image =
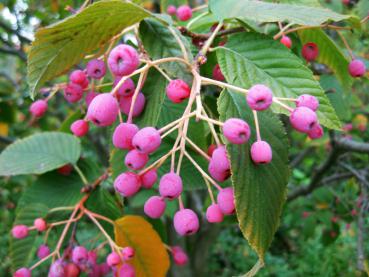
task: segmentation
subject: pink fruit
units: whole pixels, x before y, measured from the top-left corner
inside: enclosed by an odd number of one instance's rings
[[[290,118],[290,122],[293,127],[294,128],[298,131],[305,133],[307,133],[316,125],[318,120],[317,117],[316,113],[312,110],[306,107],[298,107],[291,113]]]
[[[130,260],[135,256],[135,252],[134,248],[133,248],[129,246],[125,247],[124,247],[121,252],[123,257],[123,260],[126,261]]]
[[[137,132],[133,138],[132,143],[134,147],[135,148],[139,151],[143,153],[149,154],[154,152],[154,151],[158,149],[161,143],[161,139],[160,134],[155,128],[151,127],[145,127]]]
[[[144,94],[140,92],[137,96],[136,99],[133,110],[132,115],[133,117],[137,117],[138,116],[143,112],[145,105],[146,102]],[[120,108],[123,113],[127,115],[129,115],[130,110],[132,103],[132,96],[127,96],[129,97],[121,97],[119,101]]]
[[[42,232],[46,230],[47,229],[47,225],[46,221],[42,218],[38,218],[34,220],[34,227],[35,227],[37,231]]]
[[[158,176],[156,168],[154,168],[145,172],[145,173],[141,175],[142,187],[148,189],[152,188],[152,186],[156,183]]]
[[[242,144],[248,141],[250,136],[250,128],[248,124],[244,121],[240,119],[236,118],[231,118],[224,122],[223,129],[223,133],[226,139],[230,142],[234,144]]]
[[[210,160],[208,170],[211,176],[216,180],[220,182],[222,182],[229,178],[230,174],[230,162],[227,156],[226,150],[224,146],[219,146],[219,147],[215,149]]]
[[[207,153],[209,157],[212,157],[212,155],[214,151],[217,147],[215,144],[211,144],[208,148]]]
[[[223,217],[224,217],[222,212],[218,204],[212,204],[207,208],[206,215],[207,221],[211,223],[218,223],[223,221]]]
[[[177,10],[175,6],[173,5],[169,5],[167,8],[167,13],[170,15],[175,15]]]
[[[140,177],[136,174],[132,172],[126,172],[121,174],[116,178],[114,182],[114,186],[115,190],[123,196],[128,197],[132,196],[138,192],[141,186],[141,182]]]
[[[134,170],[138,170],[143,168],[145,166],[149,159],[149,157],[147,154],[139,152],[139,151],[135,149],[131,149],[126,155],[125,160],[125,165],[129,168]]]
[[[319,55],[319,51],[318,47],[315,43],[309,42],[304,45],[302,49],[302,55],[308,63],[309,62],[314,61],[318,56]]]
[[[78,120],[77,120],[72,123],[70,129],[74,135],[78,137],[82,137],[86,135],[89,130],[89,126],[88,122],[82,119]]]
[[[152,196],[145,202],[144,209],[145,214],[151,218],[160,218],[163,214],[165,211],[166,207],[166,203],[163,198],[163,197],[156,196]]]
[[[69,103],[73,103],[77,102],[82,99],[83,95],[83,88],[79,85],[75,83],[68,83],[64,91],[64,97]]]
[[[45,244],[41,244],[43,245],[40,245],[37,251],[37,257],[40,259],[42,259],[46,257],[50,254],[50,250],[48,246]]]
[[[175,263],[176,264],[181,266],[187,264],[188,260],[188,257],[185,251],[179,246],[174,246],[170,249],[172,250],[173,259]]]
[[[98,264],[100,276],[102,277],[108,275],[110,271],[110,267],[106,264],[108,263],[101,263],[99,266]]]
[[[127,263],[123,264],[120,268],[119,272],[119,276],[126,277],[134,277],[136,276],[134,267],[131,265]]]
[[[225,79],[224,75],[223,75],[221,70],[219,64],[216,64],[214,68],[213,67],[212,75],[214,80],[215,78],[215,80],[223,82]]]
[[[88,251],[88,263],[92,264],[96,264],[97,262],[97,252],[92,250],[93,251]]]
[[[66,276],[65,271],[65,265],[63,261],[61,260],[56,260],[56,261],[52,263],[49,270],[49,274],[48,277],[64,277]]]
[[[136,50],[136,49],[126,44],[122,44],[115,47],[110,53],[108,59],[108,65],[111,72],[116,76],[125,76],[130,74],[137,69],[140,62],[139,59],[139,55]]]
[[[72,263],[67,263],[64,267],[64,277],[76,277],[80,276],[80,269],[76,264]]]
[[[78,85],[83,89],[87,88],[88,84],[88,80],[86,74],[81,70],[75,70],[70,74],[69,78],[70,82]]]
[[[134,92],[136,87],[135,88],[135,84],[131,78],[128,78],[119,88],[117,91],[117,95],[124,97],[127,97],[133,95]],[[113,86],[114,87],[118,84],[122,77],[116,77],[114,81]]]
[[[75,264],[80,265],[81,265],[87,262],[88,258],[88,252],[86,248],[81,246],[78,246],[74,248],[72,252],[72,260]]]
[[[187,5],[183,5],[177,8],[176,14],[179,20],[181,21],[185,21],[189,20],[192,16],[192,8]]]
[[[27,237],[29,233],[28,227],[25,225],[17,225],[13,227],[11,232],[13,237],[17,239],[22,239]]]
[[[89,76],[94,79],[100,79],[105,76],[106,72],[106,68],[105,64],[103,60],[94,59],[94,60],[89,61],[86,66],[87,74]]]
[[[29,277],[33,276],[31,274],[31,270],[27,268],[24,267],[19,269],[14,273],[13,277]]]
[[[117,266],[121,261],[121,259],[118,253],[114,252],[110,253],[107,257],[106,261],[108,265],[108,266],[113,267]]]
[[[280,40],[280,42],[288,48],[291,48],[292,44],[292,42],[290,38],[287,36],[285,35],[284,34]]]
[[[272,103],[273,99],[273,94],[271,90],[266,86],[264,85],[259,84],[252,86],[247,94],[246,98],[247,102],[251,109],[258,111],[261,111],[266,109],[269,108]]]
[[[220,209],[224,215],[229,215],[234,213],[235,209],[234,191],[232,187],[227,187],[218,192],[217,201]]]
[[[116,128],[113,134],[112,140],[114,146],[120,149],[126,149],[128,150],[133,148],[132,144],[132,140],[134,136],[139,130],[139,129],[135,124],[129,123],[120,123]]]
[[[29,109],[29,111],[33,116],[38,117],[42,117],[45,113],[47,111],[48,105],[46,100],[41,100],[41,99],[32,103]]]
[[[71,164],[67,164],[57,169],[57,172],[62,175],[67,176],[69,176],[73,170],[73,166]]]
[[[195,212],[190,209],[181,209],[175,213],[173,221],[174,221],[174,226],[177,233],[182,236],[189,235],[191,235],[197,232],[199,228],[199,220]]]
[[[102,93],[95,97],[88,108],[87,115],[88,120],[92,121],[95,125],[100,126],[108,126],[114,123],[118,115],[119,109],[118,103],[116,99],[109,93]]]
[[[309,138],[312,139],[316,139],[321,138],[324,134],[324,133],[323,129],[319,123],[315,124],[311,130],[307,133]]]
[[[302,94],[304,95],[300,95],[297,99],[296,104],[297,107],[305,107],[309,108],[314,111],[316,111],[317,110],[319,106],[319,102],[317,98],[311,95],[306,94]]]
[[[166,93],[168,97],[172,102],[176,103],[180,103],[182,102],[190,96],[191,90],[191,89],[186,82],[180,79],[177,79],[170,81],[166,88]]]
[[[272,150],[270,146],[267,142],[263,141],[260,140],[253,143],[251,147],[251,157],[254,163],[259,164],[267,164],[271,162],[272,158]]]
[[[92,91],[91,91],[87,93],[85,99],[86,104],[87,108],[88,108],[93,99],[99,94]]]
[[[349,72],[352,77],[361,77],[365,74],[366,70],[366,66],[365,65],[361,60],[355,59],[351,61],[348,68]]]
[[[172,200],[176,198],[181,194],[183,189],[182,180],[180,176],[172,172],[166,174],[161,177],[159,185],[159,192],[162,197],[167,198],[170,200]]]

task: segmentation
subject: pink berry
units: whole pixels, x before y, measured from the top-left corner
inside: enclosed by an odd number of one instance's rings
[[[29,233],[28,227],[25,225],[17,225],[13,227],[11,233],[12,231],[12,236],[17,239],[22,239],[27,237]]]
[[[64,277],[66,276],[65,271],[65,265],[63,261],[61,260],[56,260],[56,261],[52,263],[49,270],[49,274],[48,277]]]
[[[234,191],[232,187],[227,187],[218,192],[217,201],[220,209],[224,215],[229,215],[234,213],[235,209]]]
[[[38,218],[34,220],[34,227],[40,232],[42,232],[46,230],[47,229],[47,225],[46,221],[42,218]]]
[[[166,174],[161,177],[159,185],[159,192],[162,197],[167,198],[170,200],[172,200],[176,198],[181,194],[183,189],[182,180],[180,176],[172,172]]]
[[[131,46],[124,44],[122,44],[115,47],[110,53],[108,59],[108,65],[111,72],[116,76],[125,76],[130,74],[137,69],[140,62],[139,59],[139,55],[136,50],[136,49]]]
[[[86,248],[81,246],[78,246],[74,248],[72,252],[72,261],[76,264],[80,265],[86,263],[88,259],[88,252]]]
[[[283,35],[281,39],[280,38],[280,42],[288,48],[291,48],[292,44],[292,43],[291,39],[287,36]]]
[[[146,101],[145,98],[144,94],[140,92],[137,96],[136,99],[133,109],[132,116],[135,117],[139,116],[143,111],[145,106]],[[129,96],[127,97],[120,97],[119,103],[120,107],[121,110],[124,114],[129,115],[130,110],[132,103],[133,96]]]
[[[119,88],[117,91],[117,95],[124,97],[127,97],[133,95],[134,92],[136,87],[135,88],[135,84],[131,78],[128,78]],[[114,87],[118,84],[122,77],[116,77],[115,81],[114,79],[113,87]]]
[[[215,149],[210,160],[208,170],[210,174],[216,181],[221,182],[222,182],[229,178],[230,174],[230,162],[228,158],[226,150],[224,146],[219,146],[219,147]]]
[[[75,83],[68,83],[64,91],[64,97],[69,103],[73,103],[77,102],[82,99],[83,95],[83,88],[79,85]]]
[[[98,259],[96,251],[91,250],[93,251],[88,251],[88,262],[91,264],[96,264],[97,262],[97,257]]]
[[[90,77],[94,79],[101,79],[106,73],[106,68],[105,64],[103,60],[94,59],[94,60],[89,61],[86,66],[87,74]]]
[[[318,123],[316,124],[315,124],[311,130],[307,133],[310,139],[316,139],[321,138],[324,134],[324,133],[323,129],[319,123]]]
[[[174,221],[174,226],[177,233],[182,236],[189,235],[191,235],[197,232],[199,228],[199,220],[195,212],[190,209],[181,209],[175,213],[173,221]]]
[[[92,91],[91,91],[87,93],[85,99],[86,104],[87,108],[88,108],[93,99],[99,94]]]
[[[226,139],[230,142],[234,144],[242,144],[248,141],[250,136],[250,128],[248,124],[244,121],[240,119],[236,118],[231,118],[224,122],[223,129],[223,133]]]
[[[218,147],[214,144],[211,144],[208,148],[207,153],[209,157],[212,157],[214,150]]]
[[[76,277],[80,276],[80,269],[76,264],[72,263],[67,263],[64,267],[64,277]]]
[[[107,257],[106,261],[108,265],[108,266],[113,267],[117,266],[121,261],[121,259],[118,253],[114,252],[110,253]]]
[[[171,81],[170,81],[166,88],[166,93],[168,97],[172,102],[176,103],[180,103],[182,102],[190,96],[191,89],[186,82],[180,79],[176,79]]]
[[[149,157],[147,154],[139,152],[137,149],[132,149],[126,154],[125,161],[125,165],[129,168],[135,170],[137,170],[141,169],[145,166],[149,159]]]
[[[132,196],[138,192],[141,186],[141,182],[140,177],[136,174],[132,172],[126,172],[121,174],[116,178],[114,182],[114,186],[115,190],[123,196],[128,197]]]
[[[208,168],[208,170],[212,178],[219,182],[223,182],[229,178],[231,174],[230,171],[231,170],[225,170],[217,168],[217,167],[213,161],[210,161]]]
[[[95,125],[100,126],[108,126],[113,124],[116,119],[118,115],[119,110],[118,103],[114,96],[109,93],[102,93],[95,97],[88,108],[87,115],[88,120],[92,121]]]
[[[37,251],[37,256],[39,259],[43,259],[44,258],[50,254],[50,250],[48,246],[45,244],[41,244],[43,245],[40,245]]]
[[[300,95],[297,99],[296,104],[297,107],[305,107],[309,108],[314,111],[316,111],[317,110],[319,106],[319,102],[317,98],[311,95],[307,94],[302,94],[304,95]]]
[[[172,250],[173,259],[175,264],[181,266],[187,264],[188,260],[188,257],[185,251],[179,246],[174,246],[170,249]]]
[[[354,58],[349,64],[348,68],[349,72],[352,77],[361,77],[365,74],[366,70],[366,66],[365,65],[361,60],[355,59]]]
[[[161,143],[161,139],[160,134],[155,128],[151,127],[145,127],[137,132],[133,138],[132,143],[134,147],[135,148],[139,151],[143,153],[149,154],[154,152],[154,151],[158,149]]]
[[[314,126],[317,122],[318,121],[316,113],[312,110],[306,107],[298,107],[291,113],[290,118],[290,122],[293,127],[294,128],[298,131],[305,133],[308,133]]]
[[[83,89],[87,87],[88,86],[88,80],[86,74],[81,70],[75,70],[70,74],[69,79],[71,83],[77,84],[83,88]],[[86,85],[87,83],[87,86]]]
[[[101,277],[104,276],[108,275],[110,271],[110,267],[106,264],[108,263],[100,263],[102,264],[98,265],[99,269],[99,272]]]
[[[167,13],[170,15],[175,15],[177,10],[175,6],[173,5],[169,5],[167,8]]]
[[[318,47],[315,43],[309,42],[304,45],[302,49],[302,55],[308,63],[309,62],[314,61],[318,56],[319,55],[319,51]]]
[[[126,261],[131,260],[135,255],[135,251],[132,247],[128,246],[129,247],[124,247],[121,252],[123,257],[123,260]]]
[[[69,176],[73,170],[73,166],[71,164],[67,164],[57,169],[57,172],[62,175],[67,176]]]
[[[133,148],[132,144],[132,140],[134,136],[139,130],[139,129],[135,124],[129,123],[120,123],[116,128],[113,134],[112,140],[114,146],[120,149],[126,149],[128,150]]]
[[[38,100],[34,102],[33,102],[30,107],[29,110],[32,115],[36,117],[42,117],[45,113],[47,111],[48,105],[46,100]]]
[[[177,9],[176,14],[179,20],[181,21],[185,21],[189,20],[192,16],[192,8],[187,5],[182,5]]]
[[[221,70],[219,64],[218,65],[217,63],[213,69],[212,73],[213,79],[217,80],[218,81],[224,81],[225,79],[224,75],[223,75]]]
[[[24,267],[19,269],[14,273],[13,277],[29,277],[33,276],[31,274],[31,270],[27,268]]]
[[[342,0],[342,3],[345,5],[349,5],[350,4],[350,0]]]
[[[273,99],[273,94],[271,90],[266,86],[264,85],[258,84],[251,87],[246,97],[247,102],[251,109],[258,111],[261,111],[266,109],[269,108],[272,103]]]
[[[89,130],[89,126],[88,122],[82,119],[78,120],[77,120],[72,123],[70,129],[74,135],[78,137],[82,137],[86,135]]]
[[[126,277],[134,277],[136,276],[134,267],[131,265],[127,263],[123,264],[120,268],[119,272],[119,276]]]
[[[163,198],[163,197],[156,196],[152,196],[145,202],[144,209],[145,214],[151,218],[160,218],[163,214],[165,211],[166,207],[166,203]]]
[[[260,140],[253,143],[251,147],[251,157],[254,163],[259,164],[267,164],[271,162],[272,158],[272,150],[270,146],[267,142],[263,141]]]
[[[156,182],[158,177],[157,170],[154,168],[147,171],[143,174],[141,175],[142,187],[148,189],[152,188],[152,187]]]
[[[223,221],[223,217],[224,217],[222,212],[218,204],[212,204],[207,208],[206,215],[207,221],[211,223],[218,223]]]

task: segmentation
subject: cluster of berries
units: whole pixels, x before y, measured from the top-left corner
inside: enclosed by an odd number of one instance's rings
[[[172,5],[169,5],[167,8],[167,12],[168,14],[173,16],[176,15],[179,20],[182,21],[188,21],[192,16],[192,10],[190,6],[186,5],[179,6],[177,9],[176,6]]]

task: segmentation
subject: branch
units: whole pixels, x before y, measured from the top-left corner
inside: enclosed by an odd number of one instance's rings
[[[368,154],[369,152],[369,143],[358,142],[345,138],[341,137],[336,139],[335,140],[336,146],[340,149],[346,151],[356,152],[360,153],[364,153]]]
[[[0,48],[0,52],[2,53],[18,56],[21,60],[25,61],[27,60],[26,56],[21,50],[17,50],[9,48]]]

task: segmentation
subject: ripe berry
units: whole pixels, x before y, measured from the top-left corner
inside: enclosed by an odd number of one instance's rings
[[[149,154],[154,152],[159,147],[161,143],[161,139],[160,134],[155,128],[151,127],[145,127],[137,132],[133,138],[132,143],[134,147],[135,148],[139,151],[143,153]]]
[[[293,127],[294,128],[298,131],[305,133],[308,133],[314,126],[317,122],[318,121],[316,113],[312,110],[306,107],[298,107],[291,113],[290,118],[290,122]]]
[[[138,192],[141,186],[141,182],[140,177],[136,174],[132,172],[126,172],[121,174],[116,178],[114,182],[114,186],[115,190],[123,196],[128,197],[132,196]]]
[[[97,262],[97,255],[96,251],[91,250],[93,251],[88,251],[88,263],[92,264],[96,264]]]
[[[354,58],[349,64],[348,68],[349,72],[352,77],[361,77],[365,74],[366,70],[366,66],[365,65],[361,60],[355,59]]]
[[[135,84],[131,78],[128,78],[119,88],[117,91],[117,95],[124,97],[130,96],[134,93],[135,89]],[[122,77],[118,77],[114,80],[113,87],[114,87],[118,84]]]
[[[231,118],[224,122],[223,129],[223,133],[226,139],[230,142],[234,144],[242,144],[248,141],[250,136],[250,128],[248,124],[244,121],[240,119],[236,118]]]
[[[160,218],[163,214],[165,211],[166,207],[166,203],[163,198],[163,197],[156,196],[152,196],[145,202],[144,209],[145,214],[151,218]]]
[[[94,79],[101,79],[106,73],[106,68],[105,64],[103,60],[94,59],[94,60],[89,61],[86,66],[87,74],[89,76]]]
[[[251,157],[254,163],[259,164],[267,164],[271,162],[272,158],[272,150],[270,146],[267,142],[263,141],[260,140],[253,143],[251,147]]]
[[[86,135],[89,130],[89,126],[88,122],[82,119],[78,120],[77,120],[72,123],[70,129],[74,135],[78,137],[82,137]]]
[[[309,108],[314,111],[316,111],[317,110],[319,106],[319,102],[317,98],[311,95],[307,94],[302,94],[304,95],[300,95],[297,99],[296,104],[297,107],[305,107]]]
[[[166,174],[161,177],[159,185],[159,192],[162,197],[167,198],[170,200],[172,200],[176,198],[181,194],[183,189],[182,180],[180,176],[172,172]]]
[[[39,259],[43,259],[44,258],[50,254],[50,250],[48,246],[45,244],[41,244],[43,245],[40,245],[37,251],[37,256]]]
[[[137,96],[132,113],[132,116],[135,117],[139,116],[143,111],[145,106],[146,101],[145,98],[144,94],[140,92]],[[120,108],[123,113],[127,115],[129,115],[130,110],[132,103],[132,96],[127,96],[129,97],[121,97],[119,101]]]
[[[45,113],[47,111],[48,105],[46,100],[38,100],[34,102],[30,105],[29,111],[33,116],[38,117],[42,117]]]
[[[108,263],[100,263],[102,264],[98,265],[100,276],[106,276],[108,275],[110,271],[110,267],[106,264]]]
[[[69,103],[73,103],[77,102],[82,99],[83,95],[83,89],[80,85],[73,83],[68,83],[64,91],[64,97]]]
[[[116,128],[113,134],[112,140],[114,146],[120,149],[131,149],[133,148],[132,144],[132,140],[134,136],[139,130],[139,129],[135,124],[129,123],[120,123]]]
[[[102,93],[95,97],[88,108],[87,115],[88,120],[91,120],[95,125],[100,126],[108,126],[114,123],[118,115],[119,109],[117,100],[109,93]]]
[[[213,69],[212,73],[213,79],[217,80],[218,81],[224,81],[225,79],[224,75],[223,75],[221,70],[219,64],[218,65],[217,63]]]
[[[152,188],[152,187],[156,182],[158,177],[157,172],[158,171],[154,168],[145,172],[145,173],[141,175],[142,187],[148,189]]]
[[[80,265],[81,265],[87,262],[88,258],[88,252],[86,248],[81,246],[78,246],[74,248],[72,252],[72,260],[75,264]]]
[[[28,227],[25,225],[17,225],[13,227],[11,233],[12,231],[12,236],[17,239],[22,239],[27,237],[29,233]]]
[[[80,269],[76,264],[72,263],[67,263],[64,267],[64,271],[65,277],[76,277],[80,276]]]
[[[288,48],[290,49],[292,46],[292,42],[290,38],[287,36],[285,35],[284,34],[280,40],[280,42]]]
[[[213,153],[210,161],[209,164],[208,170],[211,176],[216,180],[220,182],[222,182],[229,178],[230,174],[230,164],[229,160],[227,156],[226,150],[224,146],[219,146],[221,147],[216,148]]]
[[[135,277],[136,273],[135,275],[135,270],[133,266],[127,263],[123,264],[120,268],[119,272],[119,276],[130,277]]]
[[[175,263],[176,264],[181,266],[187,264],[188,260],[188,257],[184,250],[179,246],[174,246],[170,249],[172,250],[173,259]]]
[[[24,267],[19,269],[14,273],[13,277],[31,277],[31,270],[27,268]]]
[[[123,260],[126,261],[131,260],[135,255],[135,251],[132,247],[128,246],[129,247],[124,247],[121,252],[123,257]]]
[[[218,147],[214,144],[211,144],[208,148],[207,153],[209,157],[212,157],[214,150]]]
[[[166,88],[166,93],[168,97],[172,102],[176,103],[180,103],[182,102],[190,96],[191,90],[191,89],[186,82],[180,79],[177,79],[170,81]]]
[[[86,104],[87,108],[88,108],[93,99],[99,94],[92,91],[91,91],[87,93],[85,99]]]
[[[312,139],[316,139],[321,138],[324,134],[324,133],[323,129],[319,123],[315,124],[311,130],[307,133],[309,138]]]
[[[147,154],[139,152],[139,151],[135,149],[131,149],[126,155],[125,160],[125,165],[129,168],[134,170],[138,170],[143,168],[145,166],[149,159],[149,157]]]
[[[217,201],[220,209],[224,215],[229,215],[234,213],[235,209],[234,191],[232,187],[227,187],[218,192]]]
[[[34,227],[40,232],[42,232],[46,230],[47,229],[47,225],[46,221],[42,218],[38,218],[34,220]]]
[[[189,235],[191,235],[197,232],[199,228],[199,220],[195,212],[190,209],[181,209],[175,213],[173,221],[174,221],[174,226],[177,233],[182,236]]]
[[[189,20],[192,16],[192,10],[190,6],[186,5],[183,5],[177,8],[176,14],[179,20],[181,21],[185,21]]]
[[[173,5],[169,5],[167,8],[167,13],[170,15],[175,15],[177,10],[175,6]]]
[[[319,55],[319,51],[318,47],[315,43],[309,42],[304,45],[302,49],[302,55],[308,63],[309,62],[314,61],[318,56]]]
[[[115,47],[110,53],[108,59],[108,65],[111,72],[116,76],[125,76],[131,74],[135,70],[136,70],[140,62],[139,59],[139,55],[136,50],[136,49],[126,44],[122,44]]]
[[[81,70],[76,70],[72,72],[69,77],[70,82],[78,85],[83,89],[87,88],[88,84],[88,80],[86,74]]]
[[[52,263],[49,270],[49,274],[48,277],[64,277],[66,276],[65,271],[65,265],[63,261],[59,259]]]
[[[223,217],[224,217],[222,212],[218,204],[212,204],[207,208],[206,215],[207,221],[211,223],[218,223],[223,221]]]
[[[67,176],[69,176],[73,170],[73,166],[71,164],[67,164],[57,169],[57,172],[62,175]]]
[[[272,104],[273,98],[273,94],[271,90],[266,86],[264,85],[258,84],[251,87],[246,97],[247,102],[251,109],[258,111],[261,111],[267,109]]]
[[[106,261],[108,265],[108,266],[113,267],[117,266],[121,261],[121,259],[118,253],[114,252],[110,253],[107,257]]]

